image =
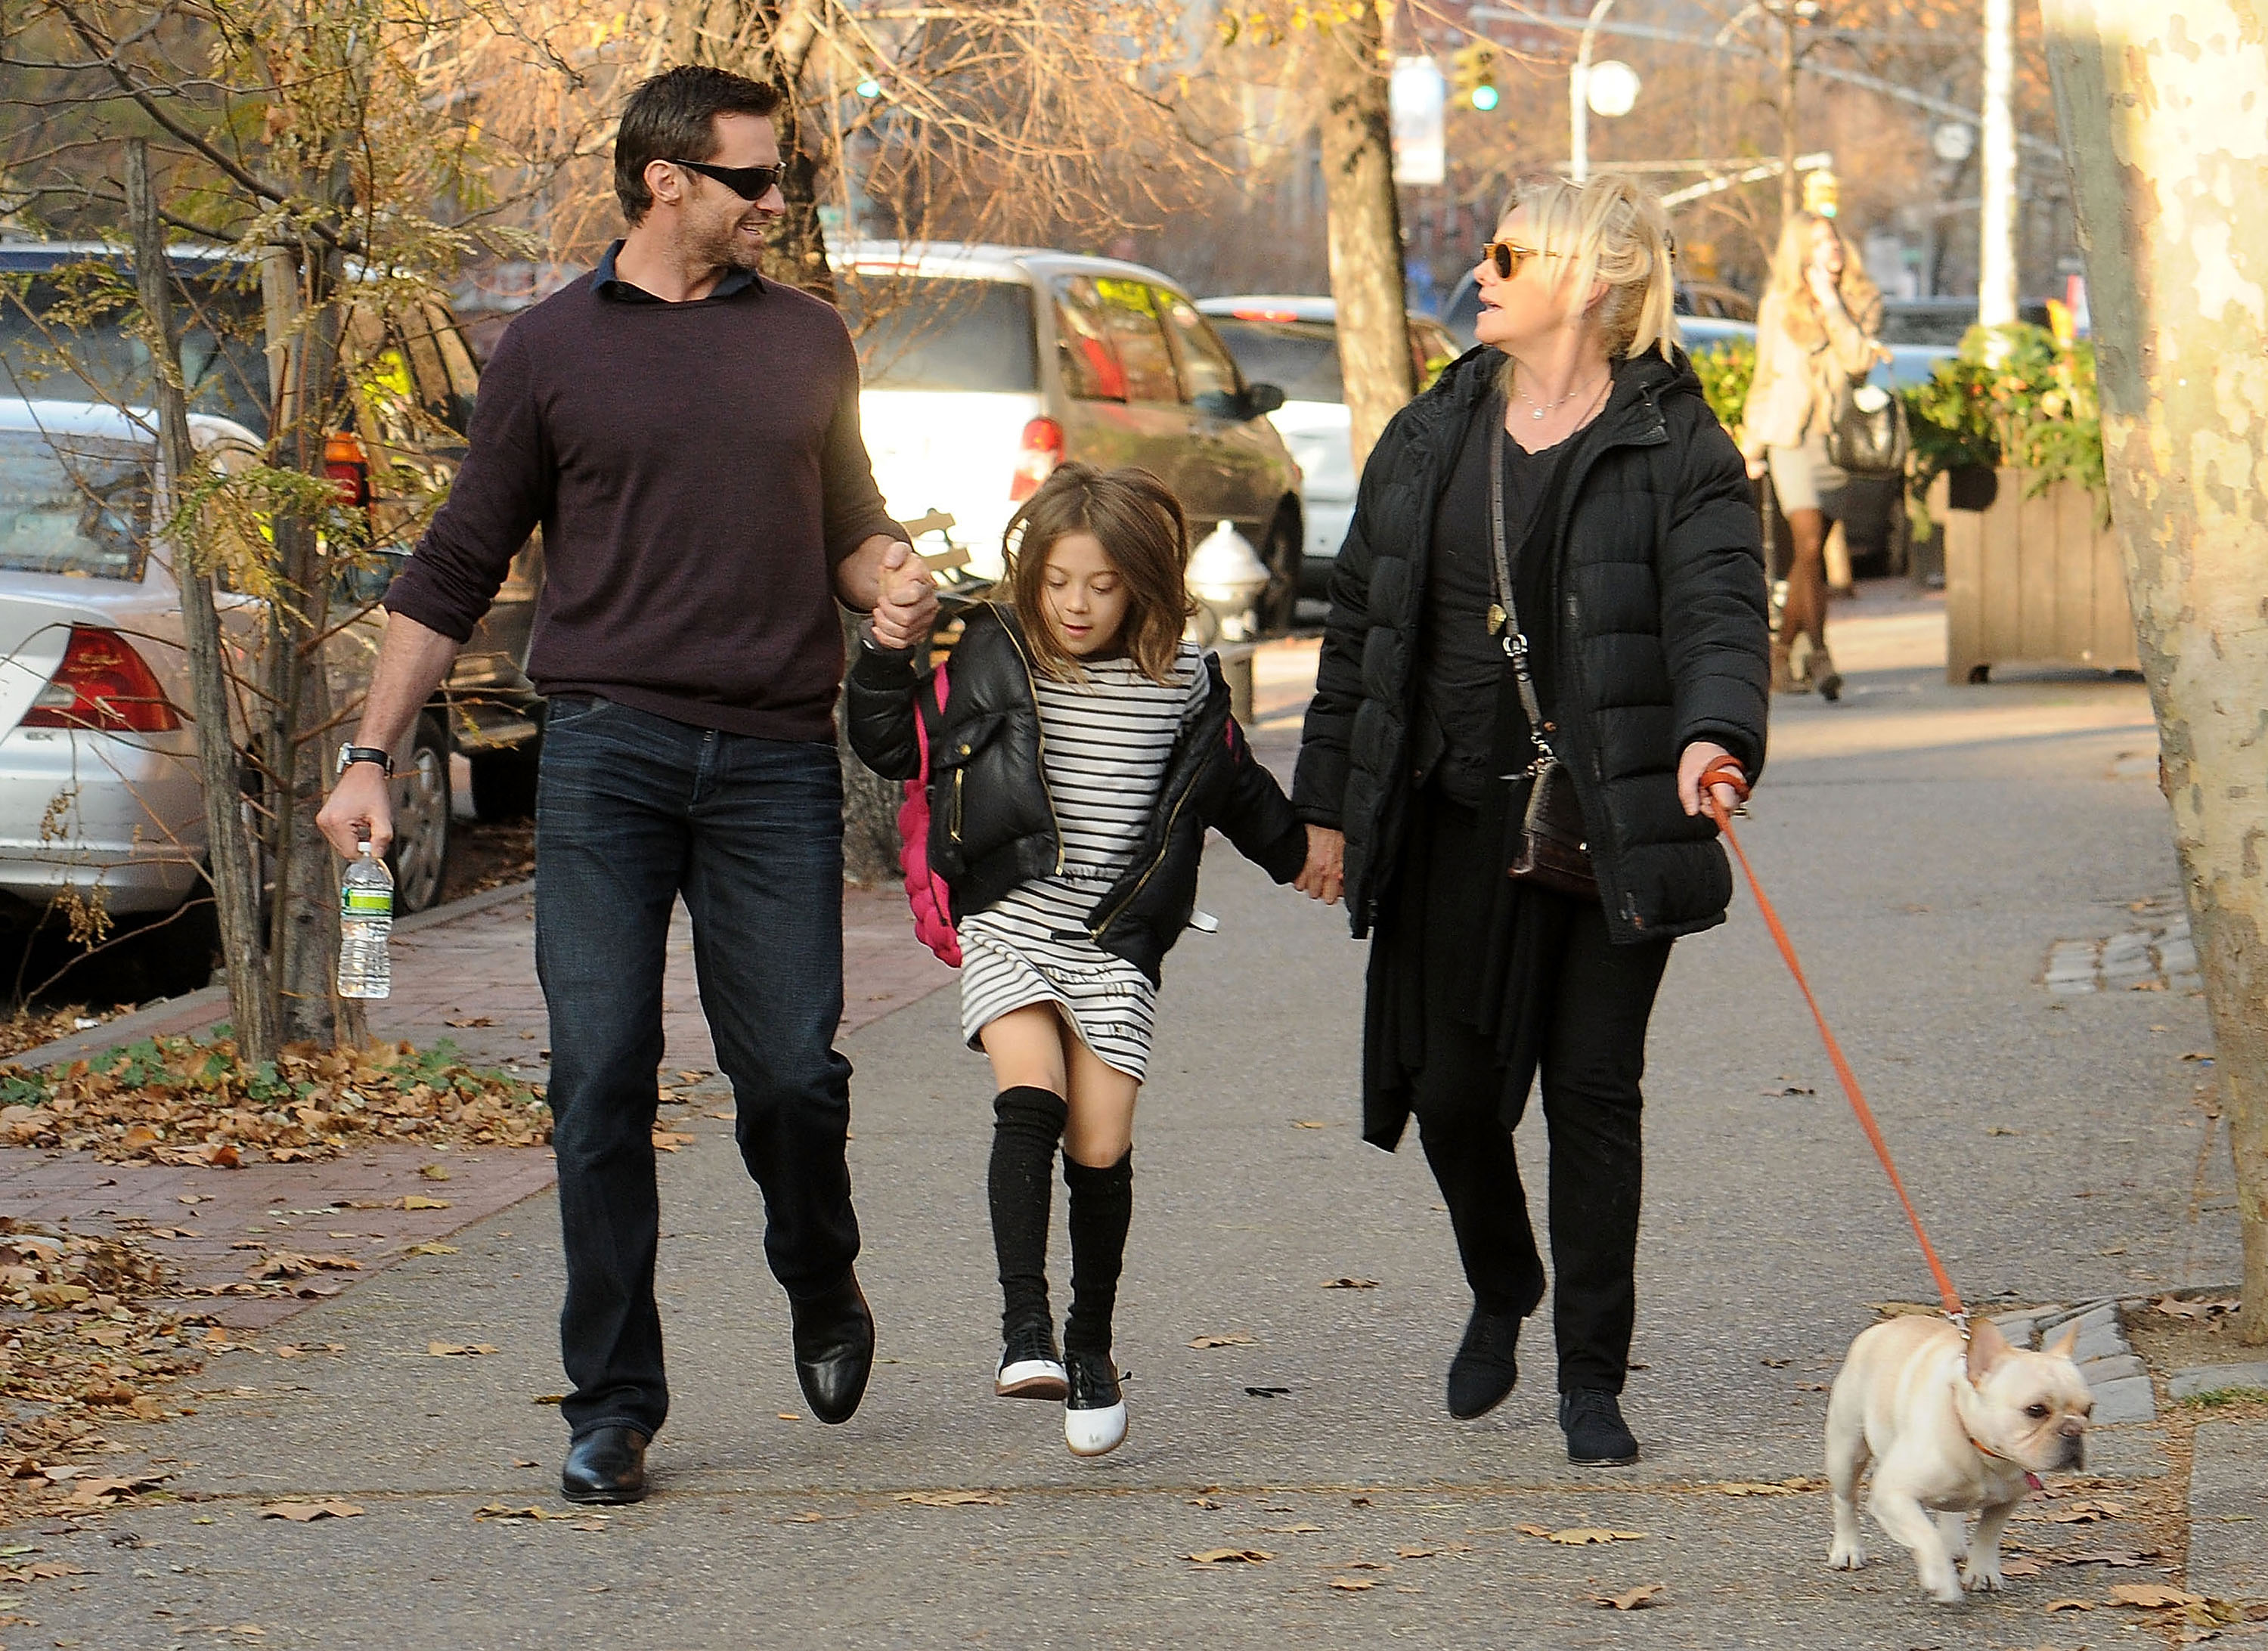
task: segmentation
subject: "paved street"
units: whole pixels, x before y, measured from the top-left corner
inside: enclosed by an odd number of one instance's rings
[[[1647,1452],[1636,1470],[1572,1471],[1552,1419],[1549,1335],[1529,1334],[1521,1389],[1482,1423],[1451,1424],[1440,1389],[1468,1304],[1423,1160],[1360,1145],[1353,1103],[1363,955],[1343,924],[1216,848],[1199,902],[1222,921],[1169,958],[1159,1048],[1138,1131],[1136,1214],[1119,1327],[1133,1431],[1115,1456],[1073,1462],[1053,1408],[989,1397],[997,1304],[983,1195],[990,1092],[983,1061],[957,1045],[955,1004],[886,896],[858,908],[851,968],[857,1184],[883,1358],[864,1409],[839,1430],[801,1415],[780,1295],[762,1268],[760,1205],[735,1156],[713,1080],[691,1083],[674,1128],[696,1139],[663,1160],[665,1304],[677,1408],[652,1456],[659,1493],[640,1507],[570,1517],[557,1495],[556,1205],[540,1191],[302,1311],[270,1334],[343,1351],[280,1361],[257,1348],[216,1358],[183,1420],[118,1431],[176,1491],[77,1532],[52,1525],[7,1537],[86,1574],[25,1589],[7,1645],[400,1647],[887,1645],[1320,1646],[2062,1647],[2126,1643],[2117,1611],[2045,1613],[2046,1602],[2183,1574],[2182,1493],[2161,1425],[2107,1430],[2088,1495],[2117,1513],[2014,1528],[2043,1573],[1952,1610],[1926,1604],[1900,1551],[1870,1530],[1878,1562],[1859,1576],[1829,1572],[1819,1440],[1826,1381],[1874,1302],[1931,1299],[1929,1280],[1745,892],[1728,927],[1681,945],[1650,1045],[1649,1183],[1630,1414]],[[2233,1282],[2237,1243],[2225,1146],[2199,1158],[2203,1001],[2148,969],[2081,992],[2047,989],[2051,954],[2170,921],[2179,900],[2142,687],[2073,675],[1947,688],[1937,608],[1877,593],[1835,615],[1846,702],[1777,701],[1773,763],[1742,831],[1962,1289],[1995,1309]],[[412,937],[396,976],[421,1036],[438,1020],[488,1057],[541,1048],[532,977],[507,978],[526,908],[509,900]],[[2241,1426],[2210,1439],[2215,1563],[2235,1585],[2262,1586]],[[1270,650],[1259,674],[1258,744],[1287,773],[1309,646]],[[360,1515],[300,1525],[256,1516],[284,1494],[349,1499]],[[712,1065],[675,986],[671,1068]],[[2058,1548],[2139,1555],[2120,1568],[2052,1563]],[[1575,1529],[1631,1534],[1594,1546],[1550,1540]],[[431,1341],[494,1345],[484,1356],[431,1357]],[[1646,1610],[1600,1604],[1659,1583]]]

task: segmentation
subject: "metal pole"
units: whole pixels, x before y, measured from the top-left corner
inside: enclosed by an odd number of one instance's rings
[[[2005,326],[2016,321],[2017,277],[2016,250],[2017,158],[2013,107],[2013,0],[1986,0],[1982,123],[1978,323],[1987,327]]]
[[[1616,0],[1595,0],[1580,38],[1577,57],[1570,70],[1569,87],[1571,118],[1570,176],[1578,184],[1587,182],[1589,173],[1587,145],[1588,117],[1588,80],[1596,31]]]
[[[1785,6],[1770,7],[1783,27],[1781,63],[1782,81],[1780,103],[1781,131],[1780,222],[1784,227],[1798,211],[1800,197],[1796,154],[1798,128],[1796,106],[1799,60],[1796,47],[1797,18],[1792,10]]]

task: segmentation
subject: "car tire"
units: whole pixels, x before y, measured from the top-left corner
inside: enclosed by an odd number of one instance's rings
[[[419,717],[409,762],[394,778],[394,840],[387,856],[394,881],[394,910],[398,916],[425,910],[439,903],[446,885],[451,826],[451,794],[447,735],[439,720],[429,713]]]
[[[1256,604],[1260,634],[1263,637],[1288,636],[1296,624],[1303,555],[1301,533],[1297,511],[1288,504],[1278,510],[1270,528],[1260,556],[1269,572],[1269,581]]]
[[[470,758],[470,793],[475,817],[482,822],[512,822],[533,815],[535,807],[540,757],[537,741],[532,741],[519,746]]]

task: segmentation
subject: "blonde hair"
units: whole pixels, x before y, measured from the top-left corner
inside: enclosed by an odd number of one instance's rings
[[[1562,279],[1572,294],[1587,295],[1596,283],[1607,288],[1594,313],[1611,359],[1624,359],[1653,350],[1668,360],[1675,343],[1674,246],[1667,212],[1651,189],[1631,177],[1607,173],[1580,185],[1553,174],[1535,174],[1516,183],[1502,216],[1524,209],[1534,247],[1569,266]],[[1506,360],[1506,387],[1512,364]]]
[[[1771,267],[1767,294],[1777,296],[1784,317],[1793,309],[1800,314],[1816,317],[1816,306],[1805,278],[1815,226],[1825,225],[1835,236],[1843,252],[1843,268],[1836,284],[1846,312],[1859,317],[1879,298],[1879,290],[1833,218],[1803,210],[1791,214],[1783,225]]]

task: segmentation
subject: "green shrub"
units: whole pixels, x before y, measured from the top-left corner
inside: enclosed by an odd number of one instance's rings
[[[1724,340],[1691,353],[1690,361],[1710,407],[1728,431],[1736,431],[1742,418],[1755,371],[1756,354],[1753,341],[1735,338]]]
[[[1998,328],[1971,328],[1954,360],[1939,364],[1929,381],[1904,390],[1914,450],[1909,483],[1918,517],[1929,487],[1938,475],[1964,467],[2007,465],[2031,472],[2029,492],[2036,495],[2060,479],[2072,481],[2092,491],[2106,522],[2108,507],[2093,348],[2084,341],[2064,349],[2045,328],[2018,324]]]

